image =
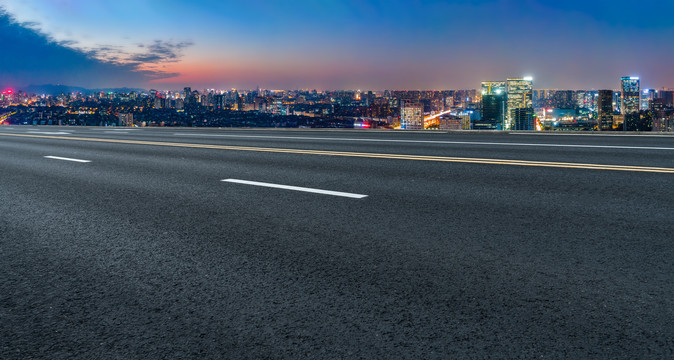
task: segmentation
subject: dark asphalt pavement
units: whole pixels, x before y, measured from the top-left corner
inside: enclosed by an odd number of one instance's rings
[[[353,152],[540,161],[674,168],[674,136],[619,136],[294,130],[132,129],[0,126],[0,359],[326,358],[403,359],[515,358],[674,359],[674,174],[371,158],[111,143],[2,135],[9,134]],[[369,195],[358,199],[222,182],[229,178]],[[45,156],[90,160],[85,163],[49,159]]]

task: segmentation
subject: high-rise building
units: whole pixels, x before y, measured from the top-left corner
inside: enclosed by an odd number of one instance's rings
[[[664,99],[664,102],[665,106],[670,107],[674,106],[674,91],[670,90],[666,90],[664,89],[656,92],[656,98],[660,98]]]
[[[213,102],[215,109],[225,109],[227,106],[226,96],[222,94],[217,94],[213,96]]]
[[[506,80],[506,104],[507,108],[506,121],[506,129],[523,130],[534,130],[533,107],[533,78],[529,77],[523,78],[511,78]]]
[[[651,101],[649,105],[649,112],[651,113],[653,122],[653,131],[659,132],[666,131],[668,120],[666,116],[665,105],[665,100],[662,98],[656,98]]]
[[[481,86],[481,97],[482,120],[474,123],[474,129],[502,130],[505,121],[506,107],[506,81],[484,81]]]
[[[640,121],[639,111],[640,107],[640,82],[639,77],[621,77],[621,88],[622,92],[621,101],[621,111],[624,116],[623,129],[625,131],[634,131],[638,129]]]
[[[164,107],[164,100],[163,98],[158,96],[158,97],[155,98],[154,101],[153,107],[156,109],[160,109]]]
[[[643,89],[640,93],[640,110],[649,110],[650,106],[650,104],[656,97],[656,90],[652,89]]]
[[[596,111],[596,105],[598,95],[597,91],[581,90],[573,91],[574,95],[573,94],[574,99],[568,104],[572,107],[561,107],[564,108],[568,108],[585,109],[589,111]],[[563,96],[559,101],[564,101]]]
[[[614,112],[616,112],[622,114],[622,102],[621,104],[622,92],[620,91],[615,91],[614,89],[613,98],[613,102]]]
[[[423,104],[416,102],[405,102],[401,108],[401,129],[415,129],[419,130],[424,129],[424,123],[423,114],[424,108]]]
[[[506,91],[506,81],[485,81],[481,83],[481,95],[505,95]]]
[[[513,122],[510,129],[514,130],[535,130],[534,119],[534,115],[533,108],[516,108],[511,111]]]
[[[621,88],[622,92],[621,99],[621,109],[623,114],[628,114],[638,112],[640,107],[640,81],[639,77],[621,77]]]
[[[373,105],[375,98],[375,96],[373,92],[371,91],[366,92],[368,93],[363,94],[363,100],[365,100],[365,106],[369,106]]]
[[[584,108],[588,107],[586,99],[584,97],[582,103],[578,104],[578,96],[577,92],[572,90],[560,90],[538,89],[533,91],[533,108],[550,108],[567,109]]]
[[[284,105],[283,99],[280,97],[278,97],[273,99],[271,106],[271,112],[274,114],[285,115],[290,115],[289,106]],[[241,105],[243,110],[243,102]]]
[[[606,131],[612,129],[613,121],[613,90],[599,90],[597,100],[597,123],[599,131]]]

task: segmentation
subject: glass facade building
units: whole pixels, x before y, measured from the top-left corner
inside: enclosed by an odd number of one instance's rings
[[[621,88],[622,92],[621,99],[621,110],[623,114],[629,114],[637,112],[638,114],[640,107],[640,82],[639,77],[621,77]]]
[[[613,90],[599,90],[597,100],[597,129],[600,131],[607,131],[612,129],[613,123]]]
[[[512,78],[506,80],[506,105],[507,109],[506,118],[506,129],[521,130],[534,130],[533,91],[533,79],[529,77],[523,78]]]
[[[502,130],[505,122],[506,106],[506,81],[486,81],[481,83],[481,94],[482,98],[481,102],[482,116],[482,121],[474,123],[474,129]]]

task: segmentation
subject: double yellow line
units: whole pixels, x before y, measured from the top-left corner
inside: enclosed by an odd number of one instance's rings
[[[22,134],[0,133],[1,136],[23,137],[91,142],[157,146],[191,148],[227,150],[298,154],[351,157],[406,160],[464,163],[521,166],[563,168],[639,172],[662,173],[674,174],[674,168],[630,166],[575,163],[494,159],[432,156],[350,152],[294,149],[217,145],[165,142],[112,139],[74,137]]]

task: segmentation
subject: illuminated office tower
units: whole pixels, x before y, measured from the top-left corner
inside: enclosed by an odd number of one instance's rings
[[[640,92],[640,110],[648,110],[650,109],[650,105],[655,98],[656,98],[657,92],[656,90],[652,89],[644,89],[644,90]]]
[[[497,94],[495,95],[505,94],[506,90],[506,82],[504,81],[485,81],[481,83],[481,86],[482,94]]]
[[[616,112],[622,114],[622,108],[621,110],[622,102],[621,104],[622,92],[620,91],[615,91],[614,89],[613,100],[614,112]]]
[[[624,116],[623,129],[625,131],[632,131],[637,129],[639,121],[640,95],[640,82],[639,77],[621,77],[621,88],[622,92],[621,101],[621,109]]]
[[[506,104],[507,108],[506,119],[506,129],[519,130],[534,130],[533,111],[533,78],[529,77],[517,78],[507,79],[506,84]]]
[[[599,131],[607,131],[612,129],[613,121],[613,90],[599,90],[597,100],[597,123]]]
[[[621,77],[621,88],[622,92],[621,99],[621,109],[623,114],[627,114],[634,113],[639,111],[640,103],[640,82],[639,77]]]
[[[415,129],[419,130],[424,129],[423,112],[424,109],[423,104],[410,102],[405,102],[401,108],[401,129]]]
[[[482,101],[481,99],[482,117],[482,121],[474,123],[474,128],[479,129],[502,130],[505,121],[506,107],[506,81],[487,81],[482,83],[481,90]]]

